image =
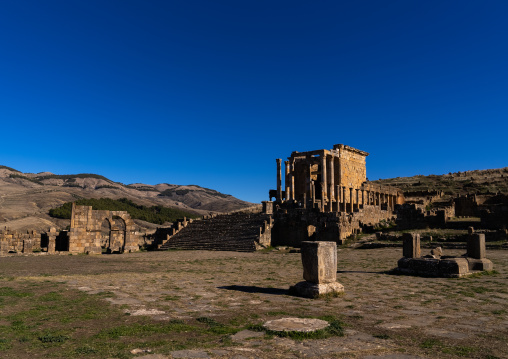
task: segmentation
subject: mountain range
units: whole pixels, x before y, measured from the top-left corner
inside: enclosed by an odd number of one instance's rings
[[[57,175],[50,172],[32,173],[23,173],[13,168],[5,166],[0,166],[0,226],[21,231],[28,230],[47,231],[50,227],[65,228],[69,221],[50,217],[48,213],[50,209],[58,207],[65,203],[84,198],[109,198],[113,199],[126,198],[140,205],[149,206],[159,205],[176,208],[195,214],[201,215],[213,212],[230,212],[255,205],[215,190],[193,185],[178,185],[165,183],[152,185],[138,183],[126,185],[122,183],[115,182],[103,176],[94,174]],[[154,224],[136,220],[140,229],[153,228]]]

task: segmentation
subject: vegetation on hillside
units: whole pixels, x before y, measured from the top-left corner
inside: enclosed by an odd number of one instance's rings
[[[200,188],[196,190],[192,189],[167,189],[161,192],[158,196],[163,196],[170,197],[175,195],[182,196],[187,194],[191,192],[200,191],[212,196],[216,197],[225,198],[232,197],[229,195],[225,194],[218,192],[218,191],[206,188],[195,185],[188,185],[190,186],[194,186]]]
[[[52,174],[50,175],[46,175],[36,176],[36,179],[42,181],[42,180],[51,179],[59,179],[68,180],[78,178],[90,178],[101,179],[108,182],[112,182],[112,181],[105,177],[100,175],[83,173],[83,174],[58,175]]]
[[[7,166],[1,165],[0,164],[0,169],[5,169],[15,172],[21,173],[21,172],[13,168]]]
[[[18,174],[11,174],[10,173],[9,178],[18,178],[26,180],[40,185],[44,185],[43,183],[35,179],[30,178],[26,176]]]
[[[405,194],[409,194],[425,191],[443,191],[444,195],[449,196],[454,196],[466,194],[479,194],[508,193],[508,167],[506,168],[487,170],[479,170],[446,174],[442,175],[429,175],[427,176],[419,175],[411,177],[400,177],[389,179],[378,180],[372,182],[388,185],[395,186],[403,190]]]
[[[149,207],[137,204],[126,198],[122,198],[117,200],[106,198],[101,198],[99,199],[82,199],[75,201],[76,205],[81,205],[92,206],[94,210],[127,211],[133,219],[138,219],[156,224],[162,224],[166,222],[173,222],[184,217],[191,218],[195,218],[199,215],[173,208],[166,207],[158,205]],[[56,218],[71,219],[72,202],[68,202],[57,208],[49,210],[49,215]]]

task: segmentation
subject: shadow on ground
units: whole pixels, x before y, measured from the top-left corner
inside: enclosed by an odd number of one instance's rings
[[[276,295],[289,295],[289,289],[271,288],[252,286],[244,286],[232,285],[230,286],[226,286],[216,287],[219,289],[233,290],[242,292],[251,293],[260,293]]]

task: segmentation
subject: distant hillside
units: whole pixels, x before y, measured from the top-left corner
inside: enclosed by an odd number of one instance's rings
[[[178,185],[166,184],[150,185],[137,183],[128,185],[113,181],[103,176],[95,174],[57,175],[49,172],[35,173],[23,173],[15,169],[5,166],[0,166],[0,225],[19,230],[45,230],[52,226],[62,228],[68,225],[68,220],[56,219],[49,216],[49,210],[79,199],[102,198],[120,199],[125,198],[139,205],[148,207],[159,206],[174,208],[199,215],[206,214],[210,212],[229,212],[255,205],[220,192],[195,185]]]
[[[78,205],[91,206],[96,210],[124,211],[128,212],[132,219],[137,219],[148,222],[161,225],[168,223],[174,222],[182,218],[197,218],[198,216],[194,213],[183,211],[179,209],[171,208],[160,206],[150,206],[150,207],[139,205],[127,199],[123,198],[116,200],[106,198],[99,199],[81,199],[74,202],[68,202],[59,207],[50,210],[48,214],[52,217],[64,219],[71,219],[72,207],[72,203]]]
[[[411,177],[400,177],[389,179],[376,180],[372,182],[388,185],[395,186],[403,190],[405,195],[409,197],[416,197],[426,191],[431,192],[438,191],[442,191],[445,198],[468,194],[490,194],[501,193],[508,194],[508,167],[499,169],[477,170],[437,175],[431,175],[427,176],[419,175]]]

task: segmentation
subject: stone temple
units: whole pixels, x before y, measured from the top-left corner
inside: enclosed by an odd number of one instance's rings
[[[338,143],[330,150],[323,149],[305,152],[293,152],[283,166],[282,159],[277,159],[277,190],[270,190],[270,200],[275,196],[275,201],[264,202],[265,213],[273,213],[275,222],[272,232],[273,245],[288,245],[299,246],[302,241],[311,240],[343,242],[349,235],[361,232],[364,227],[374,225],[383,220],[393,220],[395,205],[405,203],[402,191],[394,187],[375,184],[367,181],[366,170],[366,158],[369,153]]]

